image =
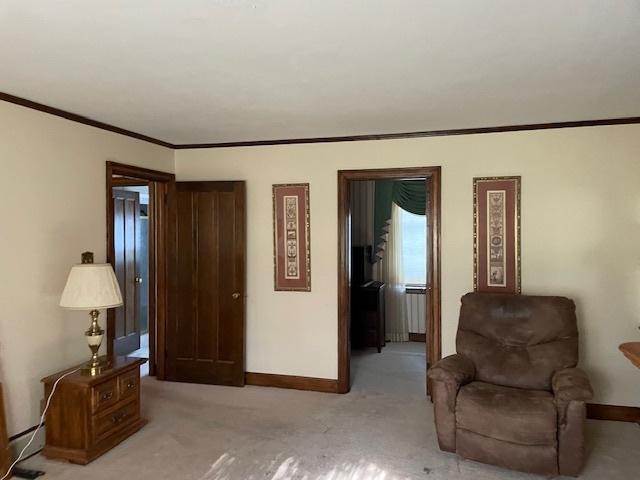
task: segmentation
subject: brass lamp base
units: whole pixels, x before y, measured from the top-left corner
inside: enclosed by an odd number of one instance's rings
[[[95,376],[100,374],[110,369],[111,367],[111,363],[106,357],[102,356],[97,358],[95,362],[93,358],[88,362],[81,368],[81,373],[85,375]]]
[[[98,322],[99,310],[90,310],[91,322],[90,328],[85,333],[89,347],[92,353],[91,360],[82,368],[82,372],[94,376],[109,368],[109,364],[104,357],[99,357],[98,353],[104,334],[104,330],[99,326]]]

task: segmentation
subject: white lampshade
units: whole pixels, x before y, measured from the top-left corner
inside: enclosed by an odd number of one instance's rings
[[[110,264],[81,264],[73,266],[69,274],[68,279],[60,300],[60,306],[68,309],[81,310],[94,310],[116,307],[123,304],[121,293],[114,271]]]

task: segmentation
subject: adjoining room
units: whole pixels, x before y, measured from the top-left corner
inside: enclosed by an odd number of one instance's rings
[[[350,182],[351,244],[351,281],[350,285],[351,313],[352,383],[367,375],[370,380],[383,385],[407,375],[418,390],[424,391],[426,387],[427,326],[431,312],[427,305],[428,244],[427,211],[427,191],[429,180],[424,179],[400,179],[354,180]]]

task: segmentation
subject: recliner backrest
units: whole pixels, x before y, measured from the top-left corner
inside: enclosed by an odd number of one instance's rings
[[[456,341],[457,352],[471,358],[476,368],[476,380],[506,386],[529,389],[550,390],[552,377],[556,370],[577,366],[578,358],[578,333],[574,302],[566,297],[473,293],[463,295]]]

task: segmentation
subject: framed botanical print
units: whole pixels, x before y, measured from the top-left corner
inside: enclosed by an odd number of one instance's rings
[[[516,177],[492,177],[474,178],[473,183],[474,213],[474,290],[481,292],[508,293],[521,293],[520,241],[520,191],[521,177]]]
[[[273,185],[274,254],[274,279],[276,291],[311,291],[310,252],[310,224],[309,183],[304,184],[281,184]]]

